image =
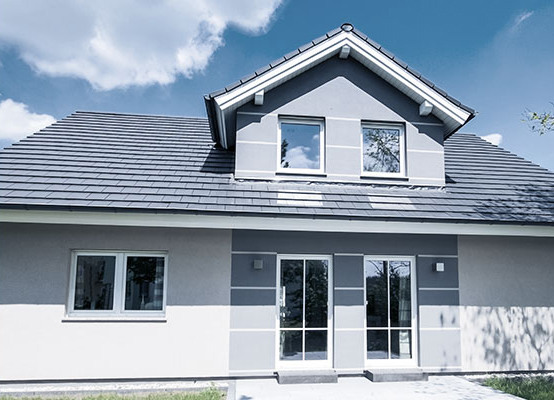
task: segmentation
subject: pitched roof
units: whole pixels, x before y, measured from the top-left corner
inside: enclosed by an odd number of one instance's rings
[[[93,210],[120,210],[150,212],[268,215],[283,217],[317,217],[431,221],[461,221],[465,222],[554,224],[554,174],[505,150],[488,143],[475,135],[456,133],[445,143],[447,183],[445,189],[402,188],[364,185],[237,181],[233,179],[234,154],[213,144],[207,119],[162,116],[77,112],[0,152],[0,208],[19,208]]]
[[[213,92],[205,96],[206,108],[212,131],[214,141],[219,142],[225,147],[229,147],[225,138],[226,125],[224,121],[228,112],[233,112],[237,106],[251,100],[255,92],[263,88],[270,89],[308,69],[317,63],[340,53],[344,46],[348,47],[352,57],[358,58],[365,65],[418,102],[429,99],[433,104],[433,110],[441,120],[448,121],[446,138],[475,116],[476,111],[453,97],[396,56],[350,24],[346,23],[339,28],[334,29],[323,36],[313,40],[224,88]],[[431,90],[415,92],[418,91],[413,79],[423,87]],[[430,97],[430,93],[435,93],[443,101],[437,101]],[[287,64],[296,64],[287,70],[283,66]],[[381,61],[374,56],[375,52],[383,57]],[[305,55],[309,58],[301,61],[297,59]],[[399,69],[395,71],[390,67],[391,63]],[[373,50],[374,54],[367,53],[364,49]],[[275,70],[277,75],[269,77]],[[321,48],[319,52],[315,52],[315,48]]]

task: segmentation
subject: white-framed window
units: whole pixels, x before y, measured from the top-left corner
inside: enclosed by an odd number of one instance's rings
[[[405,130],[403,125],[399,124],[362,123],[362,176],[391,177],[404,177],[406,173]]]
[[[325,167],[324,148],[325,150],[325,132],[323,119],[307,118],[296,118],[288,117],[279,119],[278,140],[278,162],[277,171],[287,173],[312,174],[324,173]]]
[[[67,316],[84,317],[122,317],[163,316],[165,312],[167,279],[167,254],[162,252],[84,251],[73,251],[71,260],[70,285]]]
[[[373,365],[387,365],[396,364],[413,365],[417,364],[417,343],[416,333],[417,315],[415,273],[415,258],[410,256],[401,257],[397,256],[364,256],[364,280],[366,316],[365,321],[365,344],[366,364]]]

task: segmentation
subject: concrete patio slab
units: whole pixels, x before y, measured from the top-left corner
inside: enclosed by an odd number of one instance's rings
[[[236,385],[235,397],[230,393],[229,400],[271,400],[275,399],[284,400],[289,399],[316,400],[362,400],[367,399],[390,400],[434,400],[512,400],[521,399],[469,381],[461,377],[447,376],[431,376],[428,381],[383,383],[374,383],[363,377],[348,377],[340,378],[337,384],[330,383],[291,385],[280,385],[273,379],[237,380]]]

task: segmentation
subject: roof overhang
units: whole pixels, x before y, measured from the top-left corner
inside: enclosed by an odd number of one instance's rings
[[[130,212],[86,211],[9,210],[0,210],[0,222],[9,223],[58,224],[148,227],[187,228],[232,229],[267,230],[322,232],[391,233],[419,234],[472,235],[519,236],[534,237],[554,237],[554,225],[536,225],[439,222],[345,219],[284,217],[282,216],[228,215],[157,213]]]
[[[266,92],[299,75],[318,64],[332,57],[338,56],[344,58],[344,51],[345,45],[349,47],[348,57],[352,57],[419,104],[426,102],[433,107],[431,113],[441,120],[445,125],[447,136],[456,131],[473,117],[474,113],[465,108],[459,103],[408,70],[406,65],[400,63],[362,38],[353,31],[341,30],[339,33],[326,39],[306,50],[299,51],[293,56],[252,79],[245,82],[226,92],[206,97],[209,116],[212,120],[212,129],[215,128],[214,139],[225,148],[232,147],[233,143],[229,143],[225,120],[241,106],[253,100],[256,94],[262,90]],[[210,116],[210,106],[212,112]]]

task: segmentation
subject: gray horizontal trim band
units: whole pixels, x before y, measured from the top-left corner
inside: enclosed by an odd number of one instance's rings
[[[276,255],[279,253],[275,252],[269,252],[251,251],[232,251],[231,254],[237,254],[256,255]]]
[[[362,257],[365,255],[361,253],[334,253],[334,256],[343,256]]]
[[[444,330],[451,331],[460,331],[461,329],[461,327],[420,327],[419,330],[422,331],[446,331]]]
[[[231,290],[276,290],[276,288],[275,287],[257,286],[231,286]]]
[[[276,331],[276,328],[230,328],[230,331],[233,332],[272,332]]]
[[[459,291],[459,287],[446,288],[444,287],[421,287],[417,289],[419,290],[426,291]]]

